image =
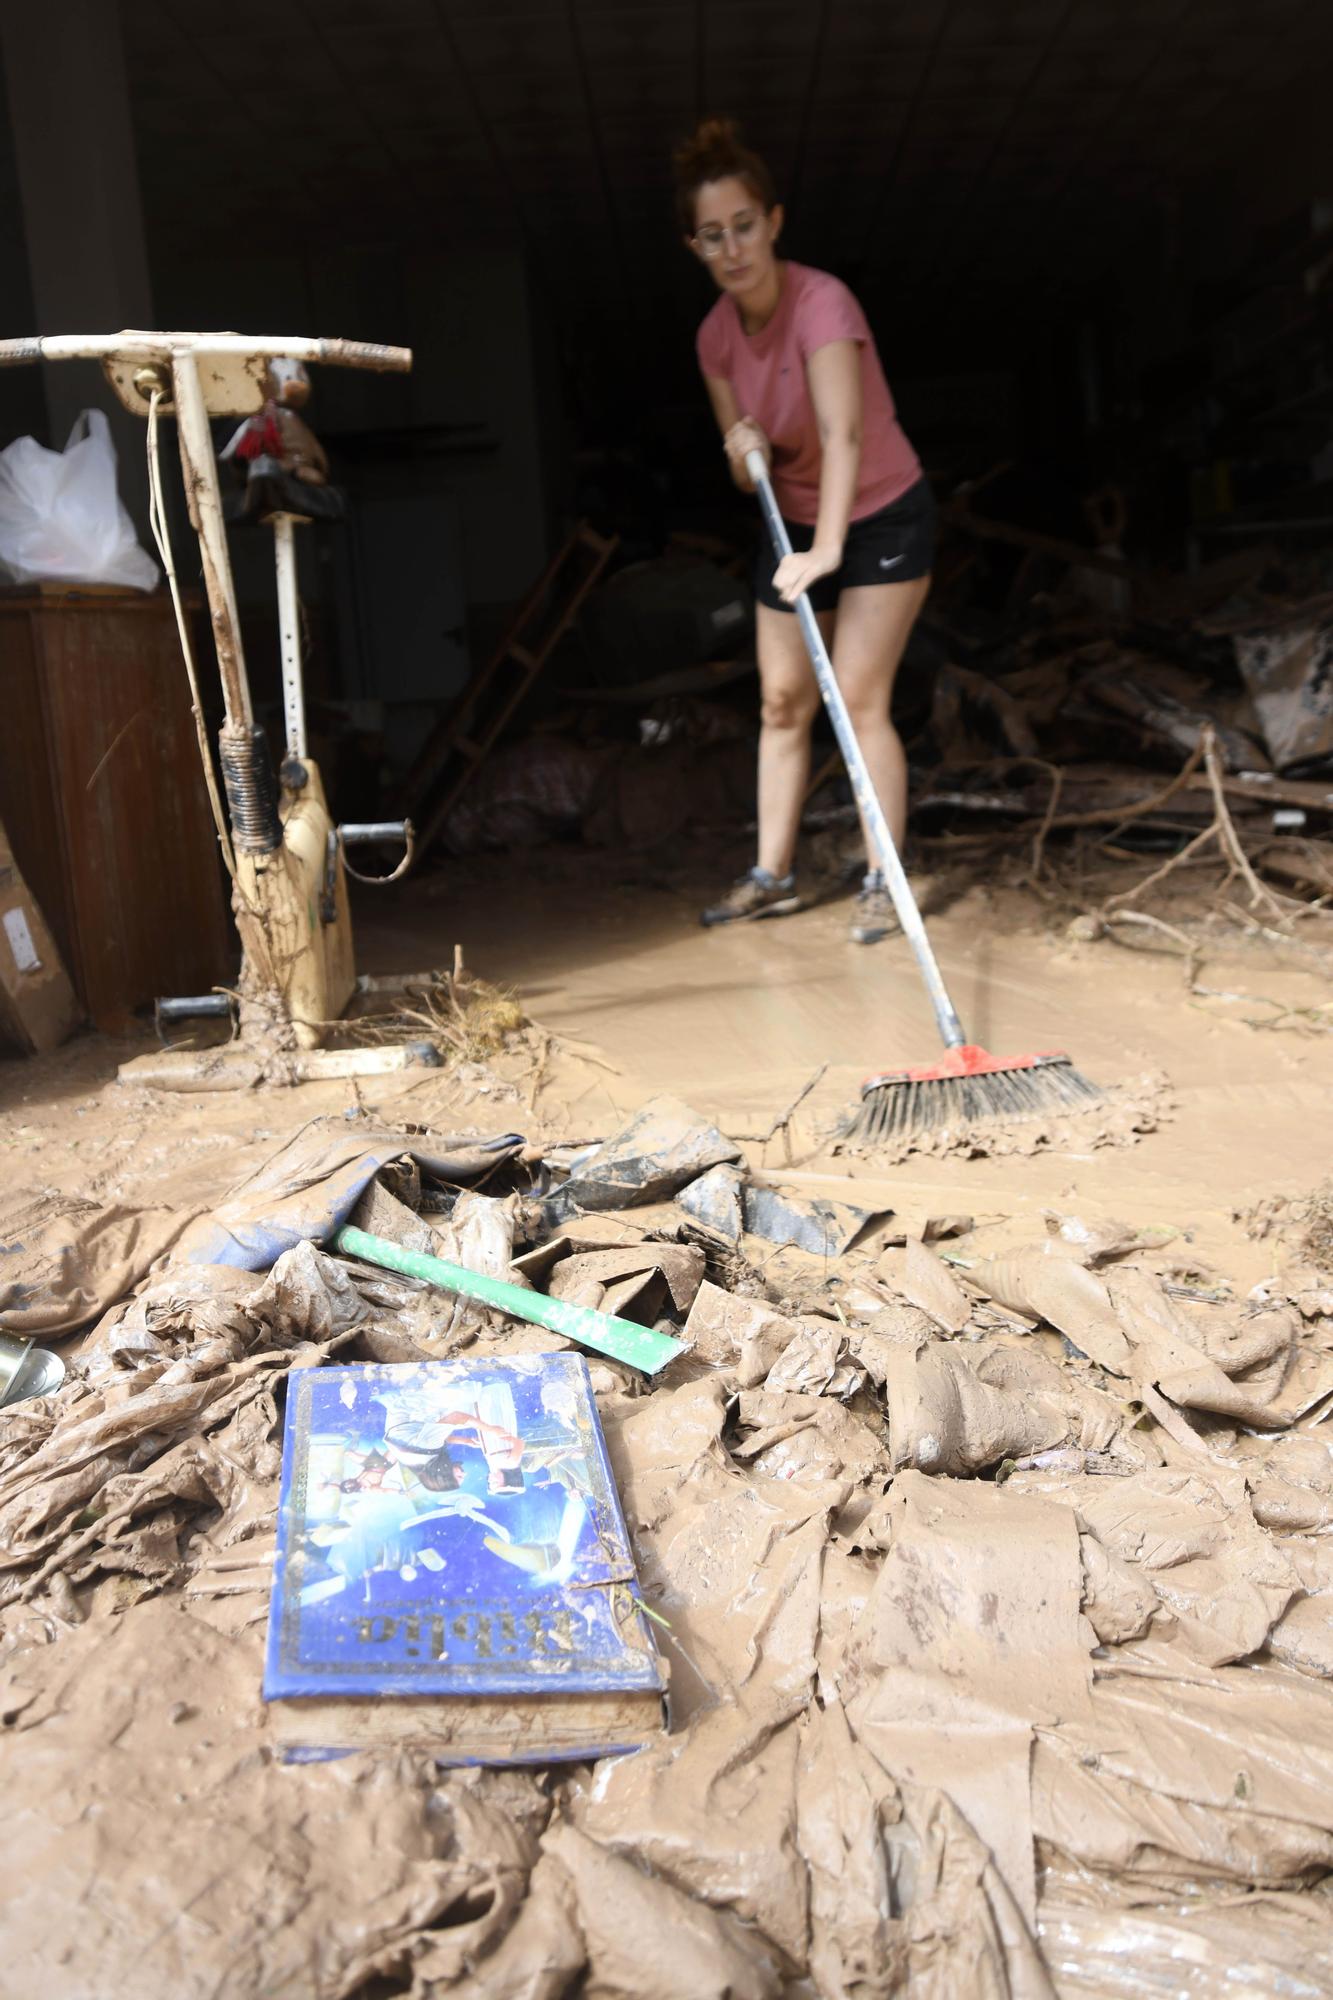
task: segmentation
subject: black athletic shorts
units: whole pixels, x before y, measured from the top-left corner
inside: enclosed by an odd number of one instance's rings
[[[843,589],[921,579],[931,573],[934,551],[936,511],[932,490],[924,476],[900,497],[872,515],[851,523],[845,539],[843,561],[837,572],[816,582],[808,593],[815,611],[834,610]],[[787,613],[794,609],[777,595],[772,582],[776,566],[766,532],[755,565],[753,580],[757,602]],[[805,552],[813,545],[814,527],[789,521],[785,523],[794,551]]]

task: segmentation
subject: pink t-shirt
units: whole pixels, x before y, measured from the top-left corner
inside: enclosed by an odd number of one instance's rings
[[[919,459],[900,425],[867,320],[855,296],[837,277],[794,262],[785,262],[778,310],[757,334],[746,334],[734,299],[723,294],[699,327],[696,345],[703,375],[731,382],[741,413],[759,423],[773,447],[772,480],[781,511],[790,520],[811,525],[817,523],[822,450],[806,369],[811,356],[822,347],[839,340],[855,340],[860,350],[862,397],[862,439],[857,488],[851,518],[857,521],[879,511],[906,492],[922,476]]]

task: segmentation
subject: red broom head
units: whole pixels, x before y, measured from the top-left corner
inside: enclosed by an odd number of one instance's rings
[[[1080,1073],[1063,1052],[1039,1052],[1001,1059],[972,1044],[951,1050],[934,1064],[873,1075],[862,1086],[860,1106],[843,1133],[844,1140],[859,1148],[910,1143],[917,1134],[1045,1115],[1084,1107],[1102,1095],[1100,1088]]]
[[[1007,1058],[996,1058],[977,1045],[963,1045],[947,1052],[935,1062],[917,1067],[876,1073],[862,1083],[862,1094],[894,1084],[955,1080],[1037,1068],[1052,1064],[1067,1064],[1070,1059],[1064,1052],[1052,1051],[1025,1054]]]

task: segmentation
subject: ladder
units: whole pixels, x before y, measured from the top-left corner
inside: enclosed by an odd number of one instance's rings
[[[524,599],[493,654],[467,684],[427,740],[406,780],[409,813],[430,804],[417,840],[419,857],[433,844],[453,808],[490,753],[602,575],[619,541],[605,538],[581,522]]]

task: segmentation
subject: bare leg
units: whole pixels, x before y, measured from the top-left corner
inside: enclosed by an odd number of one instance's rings
[[[762,702],[758,768],[758,865],[776,877],[785,877],[792,869],[809,770],[811,725],[820,705],[818,689],[796,617],[761,604],[757,609],[757,643]],[[820,619],[827,639],[834,626],[831,613]]]
[[[901,853],[907,825],[907,764],[902,744],[889,716],[894,679],[914,623],[930,587],[929,577],[911,582],[860,587],[843,591],[839,603],[832,655],[836,676],[847,705],[851,721],[895,843]],[[882,866],[878,852],[863,822],[868,864],[872,869]]]

